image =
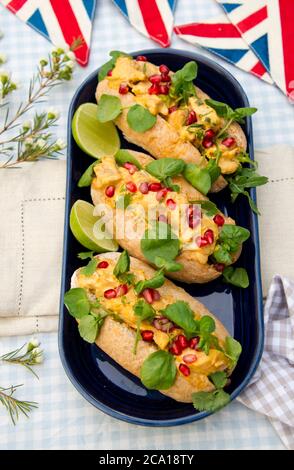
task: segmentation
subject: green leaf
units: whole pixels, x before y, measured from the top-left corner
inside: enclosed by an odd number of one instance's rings
[[[211,184],[213,184],[221,174],[221,169],[218,165],[216,160],[214,159],[210,159],[206,167],[206,169],[209,173],[211,180]]]
[[[152,278],[142,281],[139,281],[135,286],[135,290],[137,294],[140,294],[144,289],[149,288],[153,288],[155,289],[160,287],[164,284],[165,280],[165,278],[162,272],[158,271]]]
[[[184,67],[173,74],[172,79],[169,95],[172,99],[175,99],[179,103],[187,104],[189,98],[196,95],[196,91],[193,82],[197,75],[198,67],[196,61],[190,61],[184,65]]]
[[[173,177],[183,173],[185,167],[185,163],[183,160],[171,158],[162,158],[164,159],[155,160],[148,164],[144,169],[153,176],[162,181],[168,177]]]
[[[205,102],[207,105],[214,109],[219,117],[222,117],[226,119],[230,119],[234,111],[233,110],[230,106],[225,103],[216,100],[210,99],[206,99]]]
[[[133,308],[135,315],[142,320],[147,320],[151,321],[155,318],[156,312],[154,308],[144,300],[140,298],[137,302]]]
[[[95,317],[91,315],[87,315],[82,318],[79,323],[78,328],[81,337],[86,341],[90,343],[94,343],[97,337],[99,331],[100,323],[100,317]]]
[[[80,273],[88,277],[92,275],[96,270],[98,262],[99,261],[95,258],[94,258],[90,260],[87,265],[82,268],[81,267]]]
[[[219,237],[219,241],[226,244],[230,248],[230,252],[234,253],[240,248],[241,244],[245,242],[250,236],[250,231],[247,229],[240,226],[228,224],[224,224],[220,232]]]
[[[128,253],[125,249],[121,254],[114,268],[113,273],[118,279],[122,274],[128,273],[127,272],[129,271],[130,267],[130,258]]]
[[[118,57],[132,57],[127,54],[123,52],[119,51],[111,51],[109,55],[111,56],[111,59],[101,66],[100,69],[98,76],[98,80],[101,81],[106,77],[108,72],[114,68],[116,61]]]
[[[211,201],[199,201],[195,200],[197,201],[192,201],[193,204],[197,204],[201,205],[201,210],[203,210],[206,214],[208,217],[212,217],[218,213],[220,212],[216,205]]]
[[[167,306],[162,312],[163,315],[174,323],[179,327],[184,330],[187,337],[190,338],[197,335],[200,331],[199,326],[199,322],[194,318],[194,313],[187,302],[182,301],[178,301],[174,303]]]
[[[97,117],[100,122],[104,123],[109,121],[113,121],[122,111],[122,106],[119,98],[115,96],[104,94],[103,94],[100,99],[98,103],[98,106]]]
[[[268,182],[268,178],[264,176],[259,175],[254,168],[240,168],[234,176],[227,178],[229,184],[229,188],[231,192],[231,196],[232,202],[235,202],[239,194],[243,194],[248,200],[251,208],[255,213],[260,214],[255,203],[252,199],[247,189],[248,189],[266,184]]]
[[[236,108],[234,111],[234,119],[235,121],[243,123],[244,122],[243,118],[249,116],[253,115],[256,111],[257,113],[257,108],[251,107],[245,107],[241,108]]]
[[[170,388],[174,384],[176,376],[176,371],[177,371],[174,358],[169,352],[160,350],[153,353],[145,359],[141,369],[141,380],[145,387],[150,389],[161,390],[165,390]]]
[[[203,411],[214,412],[222,408],[230,402],[230,395],[221,389],[211,392],[201,392],[193,393],[192,398],[194,407],[199,411]]]
[[[188,163],[185,168],[183,174],[184,178],[195,188],[205,195],[207,194],[211,187],[211,178],[208,170],[203,168],[199,168],[196,164]]]
[[[165,260],[165,259],[159,256],[155,258],[155,264],[157,267],[162,269],[167,272],[175,272],[181,270],[183,267],[183,265],[174,261]]]
[[[199,325],[200,333],[211,333],[215,331],[216,325],[215,327],[215,322],[213,318],[207,315],[203,315],[199,321]]]
[[[242,347],[240,343],[232,337],[231,336],[227,336],[225,342],[225,353],[232,361],[234,366],[236,364],[240,356],[242,351]]]
[[[155,124],[157,120],[157,117],[150,113],[148,109],[138,104],[131,106],[128,112],[127,116],[127,120],[128,124],[133,130],[137,132],[142,133],[152,128]]]
[[[86,170],[81,177],[78,182],[78,187],[87,187],[91,185],[94,175],[94,168],[97,164],[97,161],[96,161],[90,165]]]
[[[249,280],[247,272],[244,268],[235,268],[231,266],[229,266],[224,269],[223,274],[224,281],[235,286],[243,288],[247,288],[249,285]]]
[[[70,314],[74,317],[80,319],[89,314],[90,310],[90,303],[87,296],[86,291],[82,288],[73,288],[65,293],[64,298],[64,302]]]
[[[227,374],[223,371],[218,371],[211,374],[210,374],[209,378],[212,382],[215,385],[216,389],[220,389],[224,388],[227,382]]]
[[[230,254],[226,248],[224,246],[217,244],[213,253],[213,257],[216,262],[219,263],[223,264],[228,265],[232,263],[232,258]]]
[[[143,168],[141,164],[138,161],[128,150],[127,150],[122,149],[118,150],[114,157],[116,161],[116,162],[119,166],[123,166],[126,163],[131,163],[135,165],[138,169],[142,169]]]
[[[88,259],[88,258],[92,259],[94,254],[94,251],[90,251],[86,252],[81,252],[78,254],[78,258],[82,260]]]
[[[179,239],[176,236],[172,231],[170,225],[163,222],[156,222],[152,227],[146,230],[140,244],[142,252],[145,258],[152,263],[155,263],[155,258],[160,257],[168,261],[173,261],[179,253],[180,245]]]

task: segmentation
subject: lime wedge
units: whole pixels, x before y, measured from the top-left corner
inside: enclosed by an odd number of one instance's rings
[[[94,206],[86,201],[81,200],[77,200],[72,207],[70,215],[70,227],[73,234],[78,241],[85,247],[96,252],[100,252],[117,251],[118,247],[117,242],[110,238],[107,238],[107,233],[104,234],[104,238],[96,237],[93,231],[96,222],[99,221],[99,217],[93,216]]]
[[[97,110],[98,106],[92,103],[83,103],[75,112],[72,122],[72,130],[73,136],[77,144],[84,152],[97,159],[105,155],[113,155],[120,149],[120,142],[118,133],[113,123],[111,122],[102,123],[97,120]]]

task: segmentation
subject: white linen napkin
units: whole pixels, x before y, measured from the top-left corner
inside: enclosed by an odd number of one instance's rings
[[[237,399],[246,406],[267,416],[287,448],[294,450],[294,331],[294,282],[280,276],[275,276],[272,281],[265,306],[264,312],[265,330],[265,344],[262,359],[257,371],[250,384]]]

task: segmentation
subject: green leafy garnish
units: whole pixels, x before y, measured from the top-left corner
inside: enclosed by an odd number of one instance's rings
[[[97,337],[101,327],[103,325],[104,319],[99,315],[96,316],[92,315],[88,315],[81,318],[81,319],[79,323],[78,328],[80,335],[84,340],[90,343],[94,343]]]
[[[224,281],[235,286],[243,288],[247,288],[249,285],[249,280],[247,272],[245,268],[228,266],[224,269],[223,273],[223,277]]]
[[[134,347],[133,349],[133,353],[136,354],[138,341],[141,339],[140,329],[142,321],[146,321],[147,319],[150,323],[155,318],[156,312],[153,307],[144,300],[140,299],[135,305],[133,309],[134,310],[134,314],[138,317],[136,334]]]
[[[178,301],[174,303],[167,306],[162,312],[163,316],[170,320],[179,327],[184,330],[184,332],[188,339],[196,335],[199,331],[199,324],[195,318],[194,313],[188,303],[183,301]]]
[[[221,169],[218,165],[218,160],[217,158],[215,159],[210,159],[205,169],[207,170],[210,176],[211,180],[211,184],[213,184],[221,174]],[[218,150],[217,152],[219,152]]]
[[[242,347],[240,343],[232,337],[231,336],[227,336],[225,342],[225,351],[226,356],[230,358],[232,362],[232,364],[234,367],[237,363],[242,351]]]
[[[227,374],[223,371],[218,371],[211,374],[210,374],[209,378],[213,383],[215,385],[216,389],[219,389],[224,388],[227,382]]]
[[[216,205],[216,204],[211,201],[206,201],[196,200],[191,202],[194,204],[198,204],[201,205],[201,210],[205,212],[208,217],[212,217],[218,213],[220,212]]]
[[[159,256],[155,258],[155,262],[154,260],[156,266],[164,271],[169,272],[175,272],[181,270],[183,267],[183,265],[174,261],[169,261]]]
[[[132,284],[134,282],[134,278],[135,278],[134,274],[129,272],[130,268],[130,258],[128,253],[125,249],[121,254],[117,262],[113,271],[113,273],[120,281],[128,284]]]
[[[222,389],[218,389],[211,392],[197,392],[192,394],[192,398],[194,407],[199,411],[203,411],[214,412],[222,408],[227,405],[230,401],[230,395]]]
[[[132,106],[129,110],[127,114],[127,120],[128,124],[133,130],[137,132],[142,133],[152,128],[155,124],[157,120],[157,117],[150,113],[148,109],[138,104]]]
[[[221,245],[217,244],[217,245],[214,251],[213,256],[214,260],[218,263],[228,265],[232,263],[232,257],[227,248]]]
[[[176,101],[181,104],[187,104],[189,98],[196,95],[195,85],[194,87],[193,81],[197,76],[198,67],[196,61],[191,61],[186,63],[183,68],[177,71],[172,77],[172,81],[169,93],[169,96]]]
[[[128,150],[121,149],[119,150],[118,150],[114,157],[116,161],[116,162],[119,166],[123,166],[126,163],[131,163],[135,165],[138,169],[142,169],[142,166],[138,161]]]
[[[103,94],[99,100],[98,104],[97,119],[102,123],[108,122],[109,121],[113,121],[122,111],[122,106],[119,98],[115,96],[104,94]]]
[[[165,390],[170,388],[174,384],[176,376],[177,369],[176,368],[174,357],[167,351],[160,350],[151,354],[144,362],[141,369],[141,380],[145,387],[150,389],[161,390]]]
[[[250,231],[243,227],[235,225],[229,224],[224,224],[220,232],[219,236],[219,240],[220,244],[222,244],[227,248],[230,253],[234,253],[238,251],[240,247],[250,236]]]
[[[116,208],[119,209],[124,210],[131,204],[132,200],[132,195],[131,193],[128,193],[119,195],[116,201]]]
[[[236,121],[240,123],[244,123],[244,118],[253,114],[257,111],[257,108],[251,107],[236,108],[234,111],[230,106],[225,103],[221,102],[211,99],[206,99],[205,102],[206,104],[214,109],[219,117],[225,118],[227,120]]]
[[[81,177],[78,182],[78,187],[87,187],[91,185],[93,177],[94,177],[94,167],[97,163],[97,161],[96,161],[90,165],[86,170]]]
[[[96,270],[98,262],[98,259],[94,258],[92,258],[88,263],[87,265],[80,269],[82,270],[80,270],[81,274],[82,274],[88,277],[92,275]]]
[[[164,284],[165,280],[165,279],[164,275],[162,271],[158,271],[152,278],[143,281],[139,281],[135,286],[135,290],[137,294],[140,294],[143,290],[147,288],[151,288],[155,289],[160,287]]]
[[[78,253],[78,258],[82,260],[83,260],[90,258],[91,260],[94,254],[94,251],[88,251],[86,252],[82,252]]]
[[[127,54],[123,52],[119,51],[111,51],[109,55],[111,56],[111,59],[103,65],[101,67],[98,76],[98,80],[101,81],[106,77],[109,71],[113,69],[116,63],[116,60],[120,57],[132,57]]]
[[[155,264],[156,258],[160,257],[167,261],[173,261],[177,256],[179,252],[180,246],[179,240],[176,236],[172,231],[170,225],[163,222],[156,222],[149,228],[145,232],[140,244],[142,252],[145,258],[152,263]]]
[[[212,183],[211,178],[209,171],[205,168],[199,168],[196,164],[192,163],[188,163],[185,167],[183,175],[186,180],[195,188],[203,194],[205,195],[209,192]]]
[[[172,182],[171,177],[178,176],[176,175],[182,174],[185,168],[185,163],[183,160],[171,158],[165,158],[163,159],[155,160],[148,164],[145,168],[146,171],[159,180],[167,187],[171,187],[172,189],[176,191],[179,189],[177,185],[173,185]]]
[[[232,176],[226,178],[229,184],[229,188],[231,192],[231,198],[232,202],[235,202],[238,196],[241,194],[248,198],[249,204],[252,210],[257,214],[259,214],[258,208],[253,200],[250,195],[248,189],[257,187],[265,184],[268,182],[268,178],[264,176],[259,175],[254,168],[241,168]]]
[[[91,307],[90,303],[85,290],[82,288],[73,288],[65,293],[64,298],[64,302],[70,314],[74,317],[80,319],[89,314]]]

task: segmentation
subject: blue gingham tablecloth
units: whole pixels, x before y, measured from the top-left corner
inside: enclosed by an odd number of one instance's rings
[[[248,409],[235,401],[223,410],[203,421],[175,428],[144,428],[114,420],[95,409],[82,398],[70,383],[64,372],[59,359],[56,333],[38,335],[45,353],[45,363],[37,368],[41,380],[36,379],[21,367],[0,365],[0,385],[4,387],[24,383],[24,387],[17,393],[20,398],[39,402],[39,409],[34,411],[29,420],[22,417],[16,427],[11,424],[4,410],[0,407],[0,449],[180,449],[283,449],[284,447],[267,418]],[[110,0],[98,0],[94,25],[90,63],[86,69],[78,68],[74,80],[65,86],[56,89],[51,93],[48,106],[58,107],[62,113],[58,130],[59,136],[66,139],[67,110],[71,98],[76,88],[88,74],[107,59],[109,50],[117,49],[127,51],[156,47],[154,43],[140,35],[129,25]],[[255,147],[260,148],[273,144],[288,143],[294,145],[294,121],[293,108],[279,90],[216,58],[215,59],[233,73],[248,94],[251,104],[260,109],[253,119]],[[5,68],[13,71],[15,79],[20,82],[19,98],[26,92],[28,82],[39,59],[47,54],[51,47],[49,43],[3,8],[0,8],[0,28],[6,35],[0,42],[0,52],[5,52],[10,59]],[[204,19],[219,14],[219,8],[213,0],[196,0],[179,0],[175,18],[175,25]],[[0,338],[0,354],[15,348],[30,339],[25,337]],[[196,49],[174,36],[172,46],[178,49],[192,50]],[[211,57],[209,53],[199,51]]]

